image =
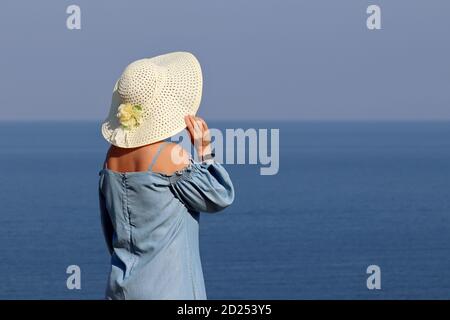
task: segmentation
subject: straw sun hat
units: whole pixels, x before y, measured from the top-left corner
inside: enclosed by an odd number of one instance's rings
[[[175,52],[135,61],[128,65],[115,85],[109,114],[102,125],[102,134],[105,139],[112,144],[124,148],[131,148],[145,145],[168,138],[178,133],[186,127],[184,119],[185,115],[195,115],[199,107],[202,93],[202,74],[200,64],[193,54],[186,52]]]

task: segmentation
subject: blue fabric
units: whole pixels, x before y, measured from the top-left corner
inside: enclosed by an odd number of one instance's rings
[[[111,254],[111,269],[107,285],[106,299],[207,299],[206,294],[199,250],[199,212],[217,212],[232,204],[234,197],[234,189],[227,171],[218,163],[199,163],[191,160],[189,167],[170,175],[150,171],[121,173],[103,168],[99,173],[99,198],[102,227],[108,249]]]

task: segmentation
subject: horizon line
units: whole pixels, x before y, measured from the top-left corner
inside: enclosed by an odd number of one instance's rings
[[[315,118],[293,119],[286,118],[268,119],[251,119],[247,118],[243,119],[237,119],[225,118],[221,119],[215,118],[206,119],[206,121],[216,122],[252,122],[250,121],[259,122],[450,122],[450,118],[429,118],[421,119],[383,118],[376,118],[372,119],[366,118],[349,118],[335,119],[329,118],[321,119]],[[31,118],[25,119],[13,118],[8,119],[0,119],[0,122],[22,122],[26,123],[33,122],[103,122],[105,119],[84,118],[86,119],[80,118],[71,119],[67,118],[39,118],[35,119]]]

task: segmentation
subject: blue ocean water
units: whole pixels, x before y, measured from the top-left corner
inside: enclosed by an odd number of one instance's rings
[[[409,123],[389,122],[281,122],[275,123],[242,122],[238,123],[211,123],[218,128],[280,128],[280,170],[276,176],[260,176],[258,165],[227,165],[236,187],[236,202],[222,213],[212,215],[204,214],[201,219],[201,250],[208,298],[216,299],[450,299],[450,122]],[[108,270],[108,258],[100,228],[97,198],[98,173],[108,145],[99,136],[99,122],[1,122],[0,127],[0,164],[3,172],[0,181],[0,272],[1,278],[0,299],[102,299]],[[373,264],[381,267],[381,290],[368,290],[366,286],[366,268]],[[66,267],[77,264],[81,269],[81,290],[68,290],[66,286]]]

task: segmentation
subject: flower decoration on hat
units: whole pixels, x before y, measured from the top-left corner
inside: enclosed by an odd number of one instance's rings
[[[141,122],[142,112],[142,107],[139,105],[134,105],[130,103],[124,103],[126,104],[121,104],[118,109],[117,118],[118,118],[120,123],[124,129],[130,130],[139,126]]]

